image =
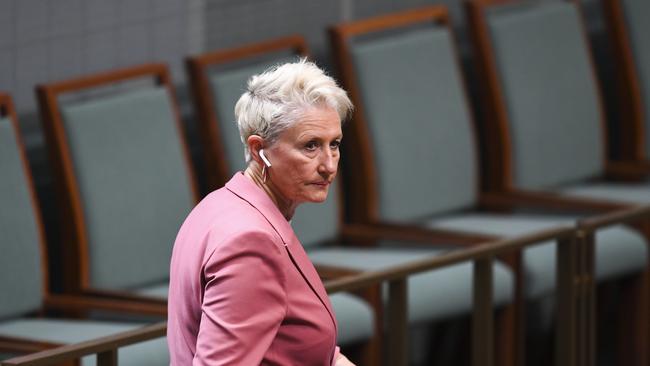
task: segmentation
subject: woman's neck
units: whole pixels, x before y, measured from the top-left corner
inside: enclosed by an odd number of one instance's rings
[[[262,169],[254,162],[247,167],[243,174],[250,179],[268,195],[288,222],[293,217],[297,204],[294,202],[283,197],[277,189],[273,185],[271,179],[267,176],[266,183],[263,178]]]

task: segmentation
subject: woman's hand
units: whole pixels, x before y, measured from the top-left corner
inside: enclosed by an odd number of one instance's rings
[[[344,355],[339,353],[335,363],[335,366],[355,366],[355,364],[348,360]]]

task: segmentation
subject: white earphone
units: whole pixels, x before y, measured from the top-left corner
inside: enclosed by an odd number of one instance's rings
[[[260,149],[259,152],[259,154],[265,165],[270,168],[272,166],[270,162],[266,157],[264,154],[264,150],[262,149]]]

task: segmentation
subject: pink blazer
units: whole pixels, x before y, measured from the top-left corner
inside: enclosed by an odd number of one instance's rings
[[[171,260],[167,336],[172,365],[332,365],[338,351],[336,344],[337,323],[329,300],[317,273],[289,224],[266,193],[241,173],[237,173],[224,187],[208,195],[192,211],[183,224],[176,239]]]

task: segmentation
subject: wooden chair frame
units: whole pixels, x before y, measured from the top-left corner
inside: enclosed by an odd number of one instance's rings
[[[362,179],[357,179],[347,182],[354,194],[350,194],[350,217],[353,222],[379,222],[378,213],[379,209],[376,176],[377,171],[374,162],[364,105],[361,102],[361,94],[354,75],[353,64],[349,50],[348,38],[363,34],[421,23],[449,24],[449,18],[446,8],[438,5],[424,8],[348,23],[338,24],[330,29],[330,37],[335,55],[335,62],[340,75],[342,84],[348,92],[355,106],[352,117],[353,123],[346,125],[345,134],[352,137],[356,144],[358,151],[354,154],[348,154],[346,162],[349,166],[348,170],[357,172]]]
[[[485,141],[497,141],[501,143],[485,144],[484,151],[487,156],[485,174],[486,181],[484,185],[487,191],[498,192],[516,192],[517,190],[513,185],[511,139],[508,127],[508,114],[499,78],[495,59],[484,14],[486,8],[503,4],[516,3],[516,0],[473,0],[466,3],[468,19],[472,38],[475,48],[477,74],[480,82],[479,97],[481,104],[485,111],[484,117],[485,128],[481,131]],[[604,148],[602,159],[604,179],[636,181],[644,178],[650,170],[633,162],[616,162],[608,159],[610,146],[608,142],[601,88],[597,79],[592,54],[589,48],[589,57],[590,71],[596,87],[600,118],[598,122],[601,130],[601,138]],[[582,26],[585,45],[589,44],[582,17],[581,18]],[[581,14],[582,10],[578,3],[573,0],[566,0],[575,5]],[[607,205],[603,205],[602,210],[608,211]],[[587,200],[594,203],[598,200]]]
[[[516,3],[516,0],[471,0],[466,3],[467,16],[475,51],[477,73],[480,81],[480,101],[485,112],[482,140],[492,142],[483,144],[484,152],[487,157],[486,166],[486,190],[491,191],[486,196],[494,203],[507,205],[524,204],[540,205],[551,209],[565,211],[578,211],[606,214],[630,208],[631,204],[585,198],[579,199],[559,195],[550,191],[534,191],[518,189],[514,185],[512,170],[512,162],[513,156],[511,138],[509,133],[507,108],[498,73],[485,16],[486,8],[504,4]],[[608,142],[601,88],[596,77],[595,67],[579,3],[573,0],[566,0],[577,8],[580,15],[581,28],[587,49],[591,75],[594,80],[600,115],[599,125],[601,129],[604,152],[602,157],[603,175],[601,179],[613,181],[639,181],[648,176],[650,169],[635,161],[613,161],[608,159],[610,146]],[[648,332],[640,328],[631,326],[635,336],[634,352],[621,351],[622,364],[646,364],[650,357],[647,353]],[[650,286],[647,266],[645,271],[639,275],[634,289],[630,290],[639,300],[647,305]],[[641,234],[650,241],[650,230],[646,222],[636,222],[628,225]],[[639,322],[648,324],[648,310],[643,306],[638,312]],[[635,155],[643,151],[636,147],[626,154]],[[633,355],[634,360],[625,358],[628,354]],[[631,115],[637,115],[637,111],[630,110]]]
[[[85,223],[85,218],[81,198],[65,132],[61,113],[58,102],[58,97],[64,94],[141,79],[150,79],[167,90],[172,106],[179,138],[187,168],[187,172],[195,202],[199,201],[200,197],[197,186],[197,182],[193,172],[189,153],[170,75],[165,64],[147,64],[139,66],[101,73],[65,81],[37,86],[37,95],[50,156],[55,176],[55,186],[63,216],[72,219],[64,221],[62,239],[66,243],[63,258],[66,270],[64,283],[66,292],[83,292],[105,297],[149,301],[127,292],[92,288],[90,284],[88,252],[88,240]],[[164,306],[165,301],[149,300]]]
[[[611,53],[614,62],[616,93],[618,108],[618,116],[619,138],[617,142],[618,154],[623,161],[632,161],[647,162],[645,142],[645,120],[648,106],[644,107],[638,73],[636,68],[623,8],[620,0],[602,0],[603,11],[608,30],[608,36],[612,51]]]
[[[37,227],[38,243],[41,260],[41,264],[43,304],[35,315],[41,315],[54,311],[66,314],[72,314],[77,315],[92,310],[97,310],[121,313],[142,314],[151,314],[164,315],[166,312],[158,306],[153,304],[135,302],[124,300],[110,300],[86,296],[53,294],[50,290],[49,279],[47,249],[44,226],[42,221],[40,207],[35,192],[33,177],[29,168],[23,141],[18,124],[15,110],[10,95],[0,93],[0,117],[8,117],[14,131],[27,187],[29,193]],[[0,336],[0,349],[20,353],[26,353],[35,352],[60,346],[59,344]],[[65,365],[78,365],[74,361]]]

